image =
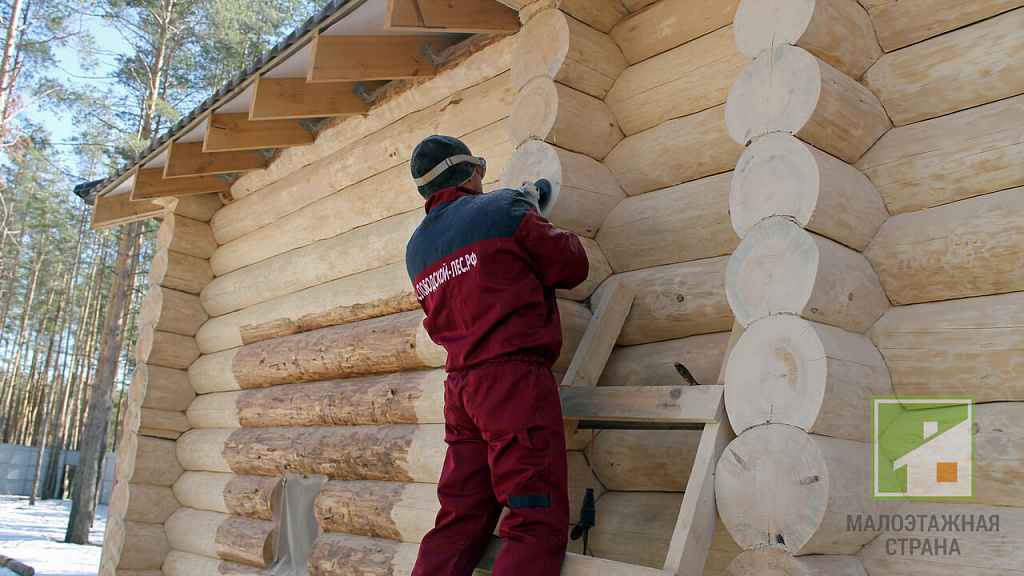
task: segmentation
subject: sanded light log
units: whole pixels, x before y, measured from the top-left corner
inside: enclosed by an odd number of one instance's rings
[[[974,491],[975,503],[1017,507],[1024,507],[1024,473],[1018,464],[1021,460],[1024,435],[1024,402],[1001,402],[975,405],[974,452],[975,464]]]
[[[585,301],[605,279],[612,274],[612,269],[605,255],[596,240],[581,235],[580,240],[586,253],[589,263],[588,277],[578,286],[570,290],[556,290],[557,298],[577,301]]]
[[[167,555],[162,567],[163,574],[167,576],[190,576],[207,575],[212,576],[220,574],[221,560],[177,550],[171,550]]]
[[[172,440],[144,437],[138,437],[133,470],[131,477],[133,483],[145,484],[157,486],[171,486],[183,470],[175,457],[176,443]]]
[[[611,171],[599,162],[585,155],[564,150],[541,141],[531,140],[522,144],[506,167],[501,183],[503,187],[516,188],[525,180],[535,181],[544,178],[561,185],[557,195],[550,201],[555,203],[546,217],[560,228],[588,237],[594,236],[609,213],[625,194]]]
[[[198,347],[193,337],[160,330],[155,330],[150,326],[143,326],[140,332],[137,352],[144,361],[151,365],[177,369],[187,369],[200,354]]]
[[[220,428],[225,429],[241,427],[237,405],[242,393],[240,390],[208,393],[198,396],[189,407],[187,413],[187,419],[192,428],[208,429],[213,428]]]
[[[576,352],[592,319],[592,315],[589,309],[581,303],[559,299],[557,303],[561,323],[563,344],[558,359],[552,366],[554,372],[566,372],[573,360]]]
[[[177,460],[185,470],[230,473],[232,469],[223,453],[225,444],[235,430],[229,429],[193,429],[181,435],[173,445],[176,449],[175,453]]]
[[[745,326],[758,319],[773,314],[792,314],[859,333],[864,333],[888,309],[889,303],[877,276],[866,258],[855,251],[803,229],[784,217],[774,216],[756,223],[729,260],[726,282],[726,295],[737,320]]]
[[[225,351],[202,355],[189,367],[188,376],[191,386],[195,393],[202,394],[240,389],[232,369],[233,358],[239,353],[240,347]]]
[[[133,483],[129,484],[125,483],[128,487],[129,499],[123,519],[127,522],[133,522],[161,524],[180,506],[170,487]]]
[[[1024,51],[1024,37],[1019,33],[1024,26],[1024,9],[1018,9],[885,55],[864,75],[864,82],[881,100],[893,122],[898,126],[931,118],[1024,93],[1024,75],[1021,62]]]
[[[674,386],[687,384],[677,365],[681,364],[699,384],[715,384],[722,364],[727,344],[730,338],[730,332],[719,332],[639,345],[619,347],[613,350],[598,382],[598,386]]]
[[[783,215],[793,218],[800,226],[858,250],[863,250],[888,216],[885,204],[870,180],[856,168],[803,142],[790,134],[776,133],[763,136],[750,145],[739,160],[732,180],[729,212],[735,232],[744,238],[757,222],[773,215]]]
[[[404,542],[420,542],[422,538],[434,525],[435,518],[440,507],[436,493],[437,485],[388,481],[329,481],[321,490],[316,499],[315,510],[317,521],[324,530]]]
[[[546,76],[538,76],[527,83],[521,90],[512,109],[509,122],[509,141],[517,147],[529,139],[539,139],[567,150],[584,154],[598,160],[604,157],[623,136],[614,112],[604,101],[559,83]]]
[[[873,181],[891,213],[896,214],[923,209],[982,194],[1024,185],[1024,131],[1006,119],[1024,116],[1024,95],[1011,98],[933,119],[895,128],[884,135],[857,163],[857,167]]]
[[[736,47],[731,26],[726,26],[715,31],[632,66],[623,71],[605,99],[613,111],[624,133],[630,135],[653,127],[665,121],[695,113],[725,103],[733,81],[750,61]]]
[[[150,266],[150,282],[165,287],[197,295],[214,277],[206,260],[171,251],[158,251],[154,256]]]
[[[729,205],[731,173],[725,173],[625,199],[613,209],[601,227],[596,239],[614,271],[620,272],[726,255],[731,253],[740,242],[729,220]]]
[[[217,559],[217,530],[220,524],[231,515],[189,508],[181,508],[168,519],[164,525],[170,545],[173,549]]]
[[[204,222],[209,222],[215,212],[223,206],[223,202],[218,194],[203,194],[201,195],[193,195],[181,197],[176,200],[173,211],[174,213],[185,217]]]
[[[311,576],[347,576],[357,574],[361,576],[378,576],[407,575],[411,573],[417,557],[418,545],[385,539],[371,538],[334,532],[326,532],[315,540],[309,552],[308,564]]]
[[[593,488],[595,498],[599,499],[606,489],[599,478],[593,473],[587,458],[581,450],[568,450],[567,454],[568,476],[568,494],[569,498],[570,526],[578,523],[581,509],[587,488]],[[594,431],[578,431],[579,434],[592,437]]]
[[[561,0],[558,4],[558,9],[568,14],[578,20],[604,33],[608,33],[629,11],[622,0]]]
[[[973,395],[976,402],[1024,401],[1024,291],[1005,294],[891,308],[870,330],[869,335],[884,357],[889,368],[896,394],[903,396],[932,395]]]
[[[1009,292],[1024,289],[1024,267],[1020,266],[1020,256],[1024,242],[1024,229],[1021,225],[1021,215],[1024,210],[1024,188],[1014,188],[890,218],[880,229],[865,252],[893,304],[906,304]]]
[[[196,220],[172,213],[165,217],[165,224],[169,219],[173,219],[173,235],[167,249],[201,259],[209,259],[217,247],[217,243],[213,236],[210,226],[207,222]]]
[[[618,279],[634,289],[637,295],[617,342],[624,346],[724,331],[732,327],[733,315],[725,295],[725,272],[729,257],[719,257],[633,271],[611,276],[608,280]],[[599,299],[609,282],[605,282],[592,297]]]
[[[811,555],[795,557],[783,550],[772,547],[762,547],[744,551],[732,561],[724,572],[725,576],[747,576],[755,574],[768,574],[774,576],[869,576],[861,562],[856,556],[844,555]]]
[[[740,0],[663,0],[656,2],[642,1],[649,6],[624,18],[609,34],[621,48],[628,62],[633,64],[732,24]]]
[[[194,392],[189,382],[187,372],[179,370],[142,364],[136,366],[136,371],[133,375],[133,386],[136,378],[144,378],[144,381],[140,380],[139,387],[145,385],[145,394],[140,407],[182,411],[187,409],[195,396]]]
[[[187,471],[182,474],[174,484],[173,489],[175,496],[182,506],[200,510],[204,510],[228,514],[234,512],[226,505],[225,494],[225,488],[236,476],[232,474],[215,472]]]
[[[399,261],[404,258],[406,244],[423,217],[422,211],[418,210],[388,218],[325,240],[271,258],[213,279],[201,293],[202,304],[212,316],[218,316],[316,285]]]
[[[750,324],[735,346],[726,369],[726,407],[730,423],[737,432],[766,423],[788,424],[816,434],[867,442],[872,439],[871,396],[892,396],[893,390],[887,367],[881,354],[867,337],[789,315],[773,315]]]
[[[193,337],[208,317],[199,299],[196,295],[157,286],[150,286],[141,307],[140,318],[152,318],[155,329]]]
[[[165,557],[171,549],[163,524],[129,522],[124,523],[123,531],[124,539],[117,565],[118,572],[133,570],[159,570]]]
[[[517,95],[510,81],[510,74],[494,70],[496,76],[453,94],[450,88],[433,100],[421,101],[417,107],[383,125],[378,125],[377,115],[371,115],[351,131],[338,130],[336,136],[328,136],[329,130],[319,136],[320,146],[328,148],[332,152],[320,152],[319,159],[313,163],[307,154],[296,164],[285,164],[287,172],[279,173],[256,194],[252,194],[222,208],[211,221],[215,237],[222,245],[232,241],[338,191],[408,161],[416,144],[430,134],[448,134],[469,139],[476,132],[489,132],[492,125],[506,118]],[[369,122],[376,128],[366,133],[357,128]],[[302,195],[295,195],[296,185],[303,189]],[[490,141],[490,137],[481,136],[482,141]]]
[[[604,430],[599,432],[585,452],[591,460],[596,475],[609,491],[681,492],[685,490],[702,432],[695,430]]]
[[[325,474],[329,479],[350,480],[388,480],[392,481],[437,482],[445,453],[443,425],[423,425],[347,426],[329,427],[288,427],[241,429],[234,431],[222,446],[223,454],[235,473],[272,476],[286,472],[305,474]]]
[[[847,162],[854,163],[892,124],[878,99],[870,90],[802,48],[782,44],[762,54],[740,74],[732,88],[726,106],[725,120],[728,132],[736,142],[747,144],[759,137],[774,132],[792,133],[804,141]]]
[[[777,546],[793,554],[853,554],[876,536],[878,531],[847,531],[845,515],[887,513],[894,509],[892,502],[871,500],[870,458],[871,448],[869,444],[808,434],[794,427],[781,424],[770,424],[749,429],[729,444],[719,461],[715,477],[715,490],[718,509],[723,522],[737,543],[744,548],[761,545]]]
[[[237,421],[246,427],[287,426],[342,426],[376,424],[419,424],[444,422],[443,405],[445,371],[438,370],[412,371],[347,379],[255,389],[237,393],[225,393],[197,398],[189,412],[191,418],[196,405],[210,396],[234,395],[225,399],[225,411],[232,410]]]
[[[881,47],[888,52],[987,18],[1022,5],[1021,0],[978,0],[968,3],[964,3],[957,0],[928,0],[913,2],[902,2],[891,0],[859,0],[867,8],[873,22]]]
[[[1000,507],[958,502],[953,508],[949,502],[932,503],[907,502],[902,512],[906,514],[923,515],[926,520],[937,517],[941,527],[943,515],[956,515],[958,527],[962,528],[966,517],[976,521],[982,515],[988,523],[994,516],[999,518],[999,530],[965,530],[940,532],[921,530],[888,531],[882,534],[858,554],[869,574],[880,575],[914,574],[924,576],[957,576],[963,574],[995,575],[1019,573],[1021,564],[1020,532],[1024,527],[1024,508]],[[928,539],[933,546],[941,541],[949,549],[954,538],[961,553],[922,555],[919,548],[913,556],[909,554],[909,538]],[[899,539],[908,539],[901,543]]]
[[[720,105],[691,115],[666,121],[653,128],[624,138],[603,161],[619,181],[627,194],[636,195],[699,179],[707,176],[732,170],[744,149],[731,140],[723,120],[726,114],[726,106]]]
[[[277,523],[269,521],[230,515],[217,527],[216,536],[216,545],[218,556],[223,559],[261,568],[267,568],[276,560],[277,552],[276,541]]]
[[[608,491],[597,502],[597,517],[601,520],[590,531],[589,543],[595,556],[632,564],[637,564],[659,569],[664,564],[683,494],[675,493],[643,492],[616,492]]]
[[[853,78],[858,78],[883,54],[867,11],[857,3],[844,0],[749,0],[741,2],[735,18],[735,41],[740,50],[752,59],[763,51],[782,44],[799,46]]]
[[[731,353],[738,341],[745,331],[745,327],[737,321],[734,323],[725,349],[724,358],[720,367],[716,384],[720,385],[724,385],[725,381],[725,373]]]
[[[434,368],[444,365],[446,355],[445,350],[431,341],[422,323],[423,311],[411,311],[384,317],[331,327],[244,346],[232,361],[234,376],[241,388],[267,387],[282,384],[315,381],[378,373]]]
[[[191,428],[188,420],[183,412],[145,408],[141,408],[141,414],[140,429],[162,430],[168,432],[170,437],[176,438],[181,433]]]
[[[314,286],[234,312],[208,320],[195,335],[197,343],[204,355],[237,347],[247,343],[242,334],[252,341],[287,335],[337,324],[418,308],[414,299],[407,308],[406,302],[413,294],[405,263],[402,261]]]
[[[546,10],[536,15],[519,32],[512,62],[512,81],[516,89],[520,90],[533,78],[544,76],[600,99],[604,98],[618,76],[627,65],[618,46],[611,38],[558,10]]]

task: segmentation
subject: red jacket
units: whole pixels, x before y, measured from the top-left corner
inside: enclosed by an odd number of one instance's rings
[[[550,366],[557,359],[562,342],[561,329],[554,293],[555,288],[569,289],[581,283],[588,275],[589,263],[580,241],[574,234],[558,229],[541,216],[526,193],[518,190],[504,189],[480,195],[467,188],[458,187],[435,192],[426,202],[426,216],[408,243],[406,257],[408,272],[418,299],[427,316],[424,325],[432,339],[448,351],[446,370],[452,372],[510,355],[535,358]]]

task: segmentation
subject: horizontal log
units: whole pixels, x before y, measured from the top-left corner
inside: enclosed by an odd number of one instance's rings
[[[654,386],[681,385],[686,383],[677,366],[682,365],[699,384],[715,384],[723,362],[726,346],[730,336],[729,331],[638,345],[619,347],[613,350],[598,382],[598,386]]]
[[[726,107],[720,105],[691,115],[666,121],[652,128],[625,138],[609,153],[604,162],[619,181],[626,193],[636,195],[699,179],[707,176],[732,170],[744,149],[731,140],[723,120],[726,114]]]
[[[999,522],[999,531],[962,529],[955,532],[938,532],[922,529],[884,532],[858,554],[868,572],[875,576],[894,576],[911,573],[922,576],[954,576],[962,574],[976,574],[980,576],[992,576],[1020,572],[1021,552],[1019,536],[1024,528],[1024,509],[963,503],[941,503],[907,502],[901,512],[907,515],[922,515],[929,520],[936,516],[941,524],[943,517],[956,516],[958,526],[962,527],[961,515],[972,520],[982,516],[988,521],[995,517]],[[940,541],[949,550],[955,537],[960,554],[953,553],[928,555],[909,554],[910,538],[929,541],[933,548]]]
[[[404,258],[406,244],[423,217],[422,211],[417,210],[388,218],[325,240],[271,258],[216,278],[202,292],[201,297],[204,307],[213,316],[219,316],[329,281],[400,261]]]
[[[217,527],[216,536],[216,545],[218,556],[222,559],[260,568],[269,568],[277,558],[277,523],[269,521],[253,519],[230,515]]]
[[[774,548],[767,547],[752,549],[742,552],[728,565],[724,576],[745,576],[751,574],[768,573],[780,576],[867,576],[864,566],[856,556],[844,555],[811,555],[795,557],[785,551]]]
[[[151,347],[144,358],[145,362],[151,365],[177,369],[187,369],[200,354],[198,347],[192,337],[159,330],[152,330],[152,340],[148,342],[144,338],[150,331],[149,326],[143,326],[140,332],[140,337],[137,350],[139,354],[145,354],[145,347]]]
[[[598,160],[604,157],[623,136],[616,115],[604,101],[559,83],[546,76],[539,76],[529,81],[521,90],[510,113],[508,139],[516,147],[530,139],[538,139],[571,151],[581,153]]]
[[[556,290],[556,296],[561,299],[580,301],[586,300],[605,279],[612,274],[612,269],[598,243],[594,240],[585,236],[580,236],[579,239],[586,253],[589,263],[588,278],[571,290]]]
[[[175,457],[175,451],[176,443],[172,440],[143,437],[139,437],[131,479],[133,483],[161,486],[171,486],[183,470]]]
[[[857,252],[825,238],[808,232],[784,217],[774,216],[756,223],[730,259],[726,275],[726,294],[737,320],[745,326],[758,319],[774,314],[793,314],[858,333],[865,333],[888,307],[889,303],[877,276],[866,258]]]
[[[743,238],[757,222],[773,215],[785,215],[795,220],[800,226],[858,250],[863,250],[888,216],[885,204],[871,181],[856,168],[801,141],[792,135],[777,133],[763,136],[750,145],[739,160],[732,180],[729,212],[735,232]]]
[[[140,318],[152,318],[155,329],[193,337],[206,320],[208,316],[202,306],[198,296],[158,286],[149,286],[140,311]]]
[[[287,472],[302,474],[325,474],[329,479],[350,480],[388,480],[392,481],[437,482],[445,452],[443,425],[419,425],[352,426],[348,427],[291,427],[240,429],[233,432],[222,446],[223,456],[235,473],[272,476]]]
[[[1024,115],[1024,95],[1007,99],[933,119],[895,128],[887,133],[858,161],[857,166],[876,186],[890,212],[896,214],[918,210],[1013,187],[1024,186],[1024,136],[1024,132],[1005,119]]]
[[[586,451],[593,464],[594,472],[608,490],[619,491],[664,492],[681,492],[686,489],[702,431],[690,430],[604,430],[599,432]]]
[[[570,517],[569,522],[571,526],[578,523],[583,501],[588,487],[593,489],[595,498],[599,499],[606,490],[600,479],[596,477],[584,452],[577,450],[567,450],[569,507]],[[596,431],[590,430],[585,435],[593,438]],[[578,433],[584,434],[582,430]]]
[[[611,38],[558,10],[545,10],[533,17],[519,32],[511,66],[512,81],[515,88],[519,91],[531,80],[537,77],[546,77],[600,99],[604,98],[618,76],[627,65],[619,48]]]
[[[664,0],[653,2],[643,0],[648,6],[629,15],[613,28],[609,34],[621,48],[628,63],[634,64],[731,24],[735,16],[739,0]]]
[[[1006,294],[891,308],[872,328],[869,335],[882,354],[890,370],[895,392],[901,396],[937,395],[972,395],[976,402],[1024,401],[1024,291]]]
[[[173,208],[173,213],[195,220],[204,222],[208,222],[216,212],[223,206],[223,202],[218,194],[203,194],[199,195],[190,195],[177,198]]]
[[[603,33],[607,33],[625,16],[629,13],[622,0],[561,0],[558,5],[558,9],[578,20]]]
[[[1024,443],[1024,402],[1002,402],[975,405],[974,451],[976,467],[975,474],[974,501],[979,504],[989,504],[1001,506],[1024,507],[1024,473],[1017,464],[1022,458],[1021,447]]]
[[[127,522],[135,522],[157,524],[161,524],[180,506],[170,487],[149,485],[136,483],[126,484],[128,486],[129,500],[123,519]]]
[[[320,134],[317,141],[320,146],[334,146],[321,152],[322,157],[311,159],[308,153],[284,172],[277,174],[277,179],[218,211],[211,222],[214,235],[220,244],[226,244],[317,201],[409,160],[416,143],[432,134],[446,134],[462,137],[507,118],[516,95],[508,74],[495,73],[494,77],[479,84],[454,93],[449,91],[393,120],[366,133],[358,130],[358,138],[349,139],[327,136]],[[372,115],[365,122],[376,122],[376,115]],[[296,187],[302,189],[302,194],[296,195]]]
[[[636,297],[617,341],[619,345],[625,346],[663,340],[670,340],[698,334],[707,334],[724,331],[732,326],[733,316],[725,296],[725,272],[729,257],[719,257],[633,271],[611,276],[609,280],[617,279],[635,290]],[[594,293],[597,302],[609,283],[607,281]]]
[[[788,315],[773,315],[752,323],[738,340],[726,370],[726,406],[732,428],[738,432],[766,423],[788,424],[816,434],[866,442],[872,439],[871,397],[893,395],[893,387],[883,357],[867,337]]]
[[[190,427],[188,420],[183,412],[157,409],[141,408],[141,417],[140,428],[162,430],[175,433],[175,436],[191,428]]]
[[[217,529],[222,522],[231,515],[188,508],[181,508],[168,519],[164,525],[167,535],[167,539],[173,549],[204,556],[211,558],[218,558],[217,549]]]
[[[1020,224],[1020,216],[1024,207],[1024,188],[1014,188],[916,212],[897,215],[889,219],[880,229],[865,252],[889,298],[895,304],[906,304],[1018,291],[1024,288],[1024,269],[1019,264],[1019,257],[1024,245],[1024,231]]]
[[[233,511],[227,507],[224,495],[226,486],[237,476],[231,474],[214,472],[192,471],[186,471],[178,478],[173,487],[174,495],[182,506],[195,509],[229,514]]]
[[[890,0],[859,0],[869,12],[882,48],[888,52],[987,18],[1005,11],[1022,5],[1021,0],[983,0],[965,3],[954,0],[926,0],[909,3]]]
[[[1019,32],[1024,26],[1024,8],[1014,10],[972,25],[887,54],[880,59],[864,76],[864,84],[878,96],[895,125],[899,126],[935,117],[1024,93],[1024,65],[1020,56],[1024,50],[1024,39]]]
[[[171,550],[167,555],[162,567],[163,575],[168,576],[212,576],[220,574],[221,560],[177,550]]]
[[[601,227],[596,239],[614,271],[621,272],[661,265],[702,259],[730,254],[740,244],[729,220],[729,204],[731,173],[725,173],[625,199],[613,209]]]
[[[269,521],[274,520],[275,512],[280,509],[284,486],[282,478],[278,477],[248,476],[234,476],[226,484],[223,491],[223,498],[228,509],[234,514],[242,517]]]
[[[712,423],[717,420],[723,407],[723,388],[715,385],[697,386],[686,384],[677,386],[646,386],[636,387],[608,386],[595,389],[583,386],[571,386],[560,389],[563,417],[568,420],[583,420],[605,422]]]
[[[418,543],[434,525],[435,518],[440,507],[437,498],[437,485],[388,481],[329,481],[321,490],[316,499],[315,506],[316,518],[323,530],[398,541]]]
[[[312,576],[403,576],[411,574],[417,555],[418,548],[417,544],[397,542],[392,540],[371,538],[333,532],[325,532],[314,541],[309,553],[308,567]]]
[[[188,378],[195,393],[202,394],[240,389],[232,370],[233,359],[239,353],[240,347],[224,351],[201,355],[189,368]]]
[[[624,133],[629,135],[646,130],[670,119],[689,115],[725,103],[732,83],[750,60],[739,51],[733,38],[733,26],[725,26],[706,35],[631,66],[622,72],[605,99],[613,111]]]
[[[802,48],[786,45],[781,45],[763,53],[739,75],[729,95],[725,116],[728,132],[736,142],[747,144],[766,134],[777,132],[793,134],[804,141],[847,162],[854,162],[891,127],[891,122],[878,98],[870,90]]]
[[[197,258],[172,251],[158,251],[154,255],[150,265],[150,283],[172,289],[193,294],[198,294],[214,277],[206,260]]]
[[[591,313],[586,306],[576,302],[564,300],[557,300],[561,324],[563,344],[558,358],[552,367],[552,371],[565,373],[572,362],[576,351],[592,319]]]
[[[123,531],[124,539],[117,565],[118,571],[127,570],[159,570],[166,556],[171,549],[163,524],[143,523],[129,521],[124,523]]]
[[[144,378],[145,388],[141,407],[180,411],[184,411],[188,408],[195,396],[186,371],[142,364],[136,366],[136,371],[133,376],[133,385],[135,378]],[[144,372],[144,376],[140,376],[140,371]],[[144,383],[140,380],[140,386]]]
[[[223,453],[225,443],[235,430],[229,429],[193,429],[181,435],[173,445],[177,459],[184,470],[193,471],[220,472],[229,473],[233,471]]]
[[[165,219],[173,219],[173,235],[167,249],[201,259],[209,259],[217,247],[217,243],[213,236],[210,225],[205,222],[172,213],[165,217]]]
[[[315,381],[378,373],[413,370],[443,366],[446,358],[445,350],[432,342],[423,327],[421,311],[411,311],[385,317],[332,327],[244,346],[233,359],[232,366],[235,378],[241,388],[267,387],[279,384]]]
[[[196,397],[187,410],[187,419],[192,428],[203,429],[232,429],[241,427],[237,405],[243,392],[239,390],[206,393]]]
[[[540,141],[532,140],[522,144],[506,167],[501,183],[502,187],[516,188],[525,180],[535,181],[544,178],[559,184],[559,191],[550,202],[554,203],[547,215],[548,219],[558,227],[588,237],[594,236],[609,213],[625,196],[614,175],[601,163],[587,156],[565,150]]]
[[[664,563],[678,515],[682,494],[653,492],[607,492],[596,502],[597,518],[602,519],[590,531],[589,543],[595,556],[631,564],[660,568]]]
[[[896,509],[891,501],[871,500],[870,458],[871,448],[869,444],[808,434],[796,428],[781,423],[751,428],[738,437],[727,447],[718,464],[715,476],[716,500],[721,519],[737,543],[744,548],[762,545],[776,546],[794,554],[853,554],[880,533],[871,530],[847,531],[846,515],[888,513]]]
[[[819,0],[812,2],[802,2],[798,0],[770,0],[757,2],[742,2],[735,17],[736,43],[742,52],[753,59],[761,52],[781,44],[799,46],[853,78],[858,78],[883,54],[867,11],[855,2],[843,0]]]
[[[226,243],[217,249],[210,258],[211,270],[219,276],[283,253],[327,239],[382,219],[422,208],[423,201],[410,175],[409,162],[405,161],[355,182],[335,184],[337,164],[311,166],[300,171],[304,178],[300,185],[304,191],[303,198],[312,190],[318,198],[291,212],[284,212],[291,206],[278,206],[279,196],[286,192],[275,187],[259,194],[269,196],[266,206],[251,206],[252,210],[276,209],[274,220],[261,219],[264,225]],[[508,121],[503,119],[464,135],[462,139],[476,155],[484,155],[493,167],[488,173],[485,184],[496,182],[515,148],[508,143]],[[240,214],[236,217],[256,217],[256,214]],[[345,187],[334,190],[338,184]]]

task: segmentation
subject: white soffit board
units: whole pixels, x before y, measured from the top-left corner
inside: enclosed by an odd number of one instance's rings
[[[285,60],[261,76],[269,78],[306,78],[312,53],[312,44],[308,43]]]
[[[334,36],[355,35],[379,35],[388,34],[401,35],[410,33],[399,31],[384,31],[387,0],[369,0],[338,22],[320,33],[324,35]]]
[[[126,179],[116,187],[109,193],[105,196],[114,196],[116,195],[130,193],[134,185],[135,177],[134,171],[131,176]]]
[[[208,119],[204,118],[197,126],[185,134],[176,139],[176,141],[183,142],[202,142],[204,139],[208,123]]]
[[[254,89],[253,85],[249,85],[246,89],[236,96],[233,99],[217,108],[213,113],[249,113],[251,101]]]
[[[160,168],[165,166],[168,155],[166,148],[161,153],[140,167],[143,169]]]

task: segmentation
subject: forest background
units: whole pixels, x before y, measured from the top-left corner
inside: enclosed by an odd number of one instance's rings
[[[99,460],[118,440],[128,382],[133,371],[138,309],[143,298],[158,222],[144,221],[98,231],[89,230],[91,208],[72,192],[79,184],[105,178],[134,160],[151,142],[319,9],[324,0],[0,0],[0,32],[4,39],[0,76],[0,442],[50,449],[52,461],[62,449],[82,450],[82,459],[97,461],[91,466],[78,466],[80,478],[85,470],[90,480],[76,482],[67,540],[84,543],[94,513]],[[40,460],[34,482],[43,498],[62,496],[56,467]]]

